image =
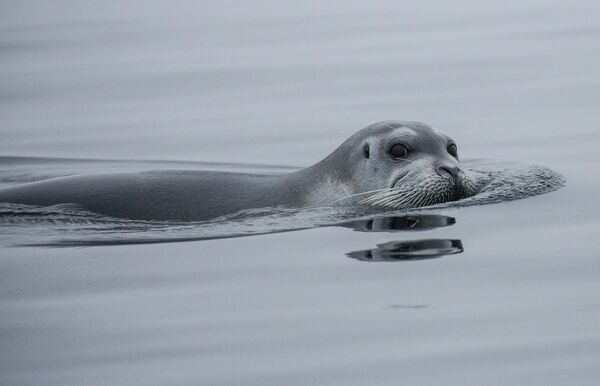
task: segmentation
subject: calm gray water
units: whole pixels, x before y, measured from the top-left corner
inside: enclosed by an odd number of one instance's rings
[[[337,2],[206,2],[112,1],[95,3],[63,0],[48,2],[19,0],[0,2],[0,156],[136,160],[107,162],[16,159],[11,166],[3,157],[1,185],[81,171],[141,169],[176,167],[283,172],[318,161],[355,131],[375,121],[390,119],[424,120],[454,137],[464,159],[546,166],[567,177],[564,189],[520,200],[477,206],[438,208],[416,215],[426,226],[410,231],[359,223],[248,237],[172,243],[62,247],[16,245],[99,233],[74,219],[63,235],[47,223],[0,227],[0,383],[8,385],[431,385],[595,385],[600,383],[600,202],[600,151],[600,2],[526,1],[506,6],[504,2]],[[444,250],[447,254],[415,259],[396,258],[407,248]],[[257,225],[244,223],[243,232]]]

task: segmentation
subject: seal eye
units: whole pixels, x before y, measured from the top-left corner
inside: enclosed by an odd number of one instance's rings
[[[365,143],[363,147],[363,150],[365,158],[369,158],[370,154],[370,148],[368,143]]]
[[[458,158],[457,147],[455,144],[449,144],[447,148],[448,153],[454,157],[454,158]]]
[[[400,159],[406,157],[408,153],[408,151],[407,147],[402,144],[395,144],[390,148],[389,152],[390,154],[393,158]]]

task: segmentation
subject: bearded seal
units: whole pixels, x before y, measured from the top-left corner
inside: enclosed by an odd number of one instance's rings
[[[0,190],[0,202],[47,206],[70,203],[99,214],[129,219],[152,220],[202,221],[252,208],[273,207],[312,207],[338,205],[364,205],[392,209],[403,209],[425,206],[468,197],[477,191],[475,184],[460,167],[456,143],[449,137],[421,122],[386,121],[373,124],[357,132],[320,162],[295,172],[281,175],[261,175],[207,171],[180,171],[172,170],[66,176],[21,185]]]

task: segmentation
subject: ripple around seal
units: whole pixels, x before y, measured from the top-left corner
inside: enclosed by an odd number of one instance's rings
[[[61,247],[153,243],[217,239],[283,232],[329,226],[339,226],[367,232],[380,231],[387,232],[425,230],[454,224],[454,218],[427,213],[442,208],[488,204],[524,198],[553,191],[563,186],[566,180],[559,174],[543,166],[477,160],[462,162],[467,172],[472,174],[481,187],[477,195],[458,201],[404,211],[387,212],[367,207],[341,207],[298,209],[268,208],[248,210],[202,222],[144,221],[113,218],[83,210],[73,205],[59,205],[44,207],[0,203],[0,243],[11,245],[29,245]]]

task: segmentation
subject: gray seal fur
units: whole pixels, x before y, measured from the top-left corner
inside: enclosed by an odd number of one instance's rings
[[[357,132],[320,162],[298,171],[282,175],[262,175],[222,172],[165,170],[144,172],[79,175],[55,178],[21,185],[0,190],[0,202],[47,206],[70,203],[100,214],[123,218],[149,220],[201,221],[247,209],[267,207],[306,207],[360,204],[392,209],[400,209],[434,204],[466,197],[477,192],[474,184],[461,169],[458,159],[447,152],[453,140],[421,122],[385,121],[373,124]],[[400,142],[410,150],[406,156],[397,160],[389,154],[390,146]]]

